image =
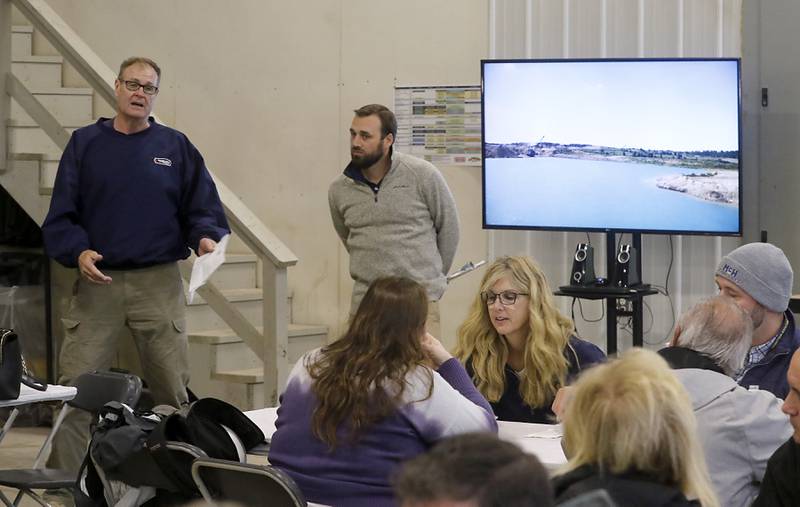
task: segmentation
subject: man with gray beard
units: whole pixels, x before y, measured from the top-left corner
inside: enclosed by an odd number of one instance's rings
[[[727,296],[721,295],[696,305],[685,313],[677,326],[670,346],[658,352],[670,365],[690,396],[711,479],[721,504],[727,507],[749,506],[757,495],[770,456],[792,433],[791,425],[781,410],[782,401],[767,391],[746,389],[735,382],[731,376],[741,369],[752,343],[753,327],[749,315]]]

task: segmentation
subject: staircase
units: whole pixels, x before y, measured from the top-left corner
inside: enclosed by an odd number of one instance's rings
[[[228,254],[226,262],[187,308],[190,355],[191,388],[199,396],[211,396],[226,400],[245,410],[273,405],[293,363],[306,351],[326,343],[328,329],[323,326],[290,323],[291,300],[286,283],[286,269],[298,259],[215,177],[232,230],[254,254]],[[42,223],[47,211],[61,149],[72,130],[95,121],[93,98],[96,92],[93,88],[63,88],[62,81],[64,59],[60,56],[38,56],[32,54],[33,27],[14,25],[11,29],[11,73],[5,76],[0,55],[0,79],[5,79],[5,91],[12,97],[6,127],[8,153],[5,168],[0,170],[0,183],[37,223]],[[14,4],[62,53],[71,55],[70,61],[87,80],[110,81],[102,87],[94,86],[102,99],[109,100],[108,86],[113,85],[113,74],[106,68],[91,63],[97,57],[78,42],[68,43],[73,36],[42,0],[14,0]],[[182,264],[183,277],[188,279],[192,258]],[[4,30],[0,11],[0,36]]]
[[[260,408],[265,395],[263,363],[234,331],[229,328],[201,297],[196,298],[187,308],[187,320],[189,344],[190,387],[199,396],[210,396],[225,400],[243,409]],[[241,254],[228,254],[225,262],[213,276],[212,280],[249,321],[254,323],[260,320],[263,301],[262,290],[256,287],[257,264],[255,255]],[[324,326],[289,323],[288,332],[288,362],[293,365],[303,353],[326,343],[328,329]]]

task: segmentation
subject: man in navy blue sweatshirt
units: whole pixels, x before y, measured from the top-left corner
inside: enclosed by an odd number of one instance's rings
[[[135,56],[122,62],[115,84],[117,115],[75,131],[61,157],[49,211],[42,227],[47,254],[65,266],[80,270],[68,311],[63,319],[64,339],[59,358],[60,383],[68,383],[84,372],[111,367],[117,352],[117,337],[124,326],[130,330],[138,350],[144,375],[156,404],[179,406],[187,402],[188,365],[184,294],[177,261],[188,257],[192,248],[199,255],[213,251],[217,243],[229,230],[219,196],[201,155],[183,133],[156,123],[150,115],[159,90],[161,72],[155,61]],[[89,423],[89,415],[75,410],[65,420],[55,440],[48,466],[77,470],[85,453]]]

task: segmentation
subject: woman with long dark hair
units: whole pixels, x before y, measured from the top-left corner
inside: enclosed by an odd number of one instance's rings
[[[421,285],[406,278],[390,277],[376,280],[371,284],[343,336],[325,347],[308,353],[295,365],[282,395],[269,455],[270,462],[292,476],[309,501],[333,505],[364,506],[393,505],[390,476],[401,462],[425,451],[437,440],[460,433],[497,430],[497,425],[489,405],[475,388],[461,364],[448,353],[437,339],[425,332],[428,296]]]

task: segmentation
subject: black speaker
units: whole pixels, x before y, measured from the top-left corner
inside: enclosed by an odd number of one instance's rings
[[[590,244],[584,243],[579,243],[574,254],[572,269],[570,280],[570,285],[577,286],[585,286],[594,284],[596,278],[594,269],[593,248]]]
[[[615,268],[612,286],[621,288],[641,285],[641,280],[637,268],[637,253],[635,248],[628,244],[622,244],[615,259]]]

